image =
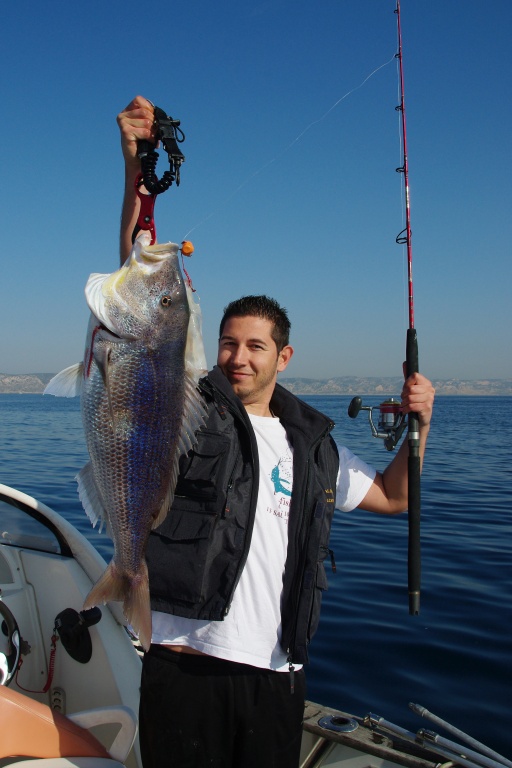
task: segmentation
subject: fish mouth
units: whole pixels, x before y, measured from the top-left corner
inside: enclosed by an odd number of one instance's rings
[[[106,326],[103,322],[99,321],[97,326],[98,330],[102,333],[102,335],[116,342],[119,342],[123,340],[123,338],[111,328]]]
[[[171,256],[177,255],[180,246],[172,242],[150,245],[150,235],[144,231],[135,241],[130,257],[123,266],[127,267],[134,262],[143,267],[156,267]]]
[[[99,335],[101,339],[115,344],[133,341],[138,338],[134,335],[127,334],[121,335],[115,330],[111,326],[107,325],[101,320],[95,317],[96,322],[94,327],[95,329],[94,333]]]

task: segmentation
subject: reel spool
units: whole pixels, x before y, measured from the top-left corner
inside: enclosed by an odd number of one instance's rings
[[[350,403],[348,409],[348,414],[350,418],[356,418],[360,411],[364,410],[368,411],[368,418],[373,437],[383,439],[385,447],[388,451],[392,451],[395,447],[400,439],[407,423],[405,415],[401,412],[401,402],[394,398],[390,398],[384,401],[377,406],[364,406],[361,397],[354,397]],[[377,426],[375,426],[373,415],[374,409],[379,411]]]

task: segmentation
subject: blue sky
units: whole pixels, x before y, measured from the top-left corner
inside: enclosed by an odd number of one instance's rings
[[[295,355],[286,375],[320,378],[347,375],[400,375],[404,353],[407,318],[405,248],[394,243],[404,224],[399,124],[395,0],[297,0],[156,2],[145,6],[132,0],[91,0],[87,3],[18,1],[4,5],[0,59],[3,112],[2,256],[0,373],[53,372],[81,359],[87,320],[83,289],[90,272],[111,272],[118,266],[118,226],[123,186],[123,168],[115,116],[139,92],[180,120],[186,136],[181,186],[160,196],[154,209],[159,240],[180,242],[187,234],[196,247],[188,267],[201,301],[208,361],[214,363],[218,322],[225,303],[246,293],[268,293],[289,309]],[[511,312],[512,248],[511,54],[512,4],[507,0],[402,0],[401,8],[413,244],[413,270],[420,367],[429,377],[499,378],[512,376]],[[166,156],[161,151],[157,172],[166,169]]]

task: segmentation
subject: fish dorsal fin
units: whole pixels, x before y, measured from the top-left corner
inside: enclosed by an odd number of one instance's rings
[[[202,315],[199,303],[194,300],[193,296],[193,292],[188,280],[185,280],[186,293],[190,312],[185,351],[185,363],[186,371],[196,384],[201,377],[206,375],[207,371],[207,365],[202,336]]]
[[[68,397],[80,396],[81,392],[83,379],[83,363],[81,362],[68,367],[57,374],[52,378],[45,388],[43,394],[50,394],[55,396]]]
[[[206,419],[207,409],[206,403],[203,397],[197,389],[195,381],[186,372],[185,377],[185,390],[184,409],[180,434],[173,463],[169,485],[169,489],[160,510],[152,526],[153,529],[158,527],[164,520],[172,504],[179,471],[179,458],[193,448],[197,442],[196,431],[204,425]]]
[[[107,514],[99,491],[95,481],[91,462],[89,461],[80,471],[76,477],[78,488],[79,497],[85,511],[94,529],[99,521],[99,532],[101,533],[105,524],[108,532],[107,533],[112,537]]]

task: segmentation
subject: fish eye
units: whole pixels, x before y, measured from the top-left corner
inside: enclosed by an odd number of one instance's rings
[[[171,296],[167,294],[161,297],[161,304],[163,307],[167,307],[171,305],[172,301]]]

